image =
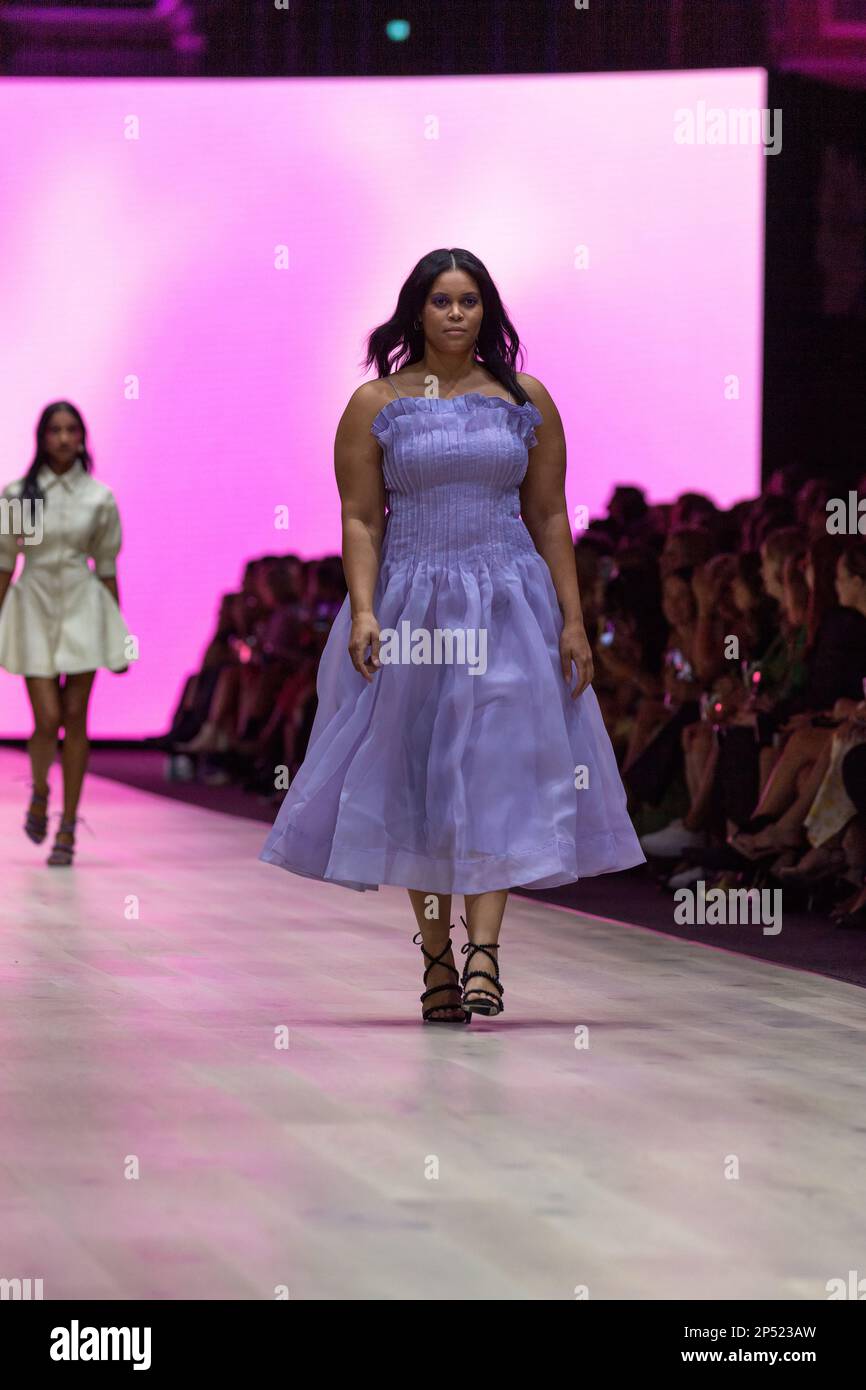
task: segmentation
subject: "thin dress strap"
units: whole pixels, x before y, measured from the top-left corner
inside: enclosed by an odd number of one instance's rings
[[[397,397],[400,398],[400,394],[390,374],[387,379],[391,385],[394,390]]]

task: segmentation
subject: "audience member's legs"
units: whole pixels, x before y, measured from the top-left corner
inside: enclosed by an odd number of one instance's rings
[[[759,800],[755,814],[766,815],[776,819],[787,809],[797,794],[798,779],[804,767],[810,768],[823,749],[831,740],[832,730],[815,728],[809,724],[797,729],[788,740],[779,759]]]
[[[639,703],[635,716],[631,734],[623,765],[623,773],[627,770],[648,745],[656,731],[665,724],[671,716],[671,711],[660,701],[644,698]]]
[[[684,827],[691,832],[704,829],[713,799],[715,778],[720,752],[718,741],[711,726],[702,722],[685,727],[683,736],[686,747],[686,775],[691,797],[689,809],[683,819]]]

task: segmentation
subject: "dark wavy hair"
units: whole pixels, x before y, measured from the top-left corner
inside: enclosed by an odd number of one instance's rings
[[[85,470],[92,471],[93,461],[87,446],[87,432],[85,423],[78,409],[65,399],[47,404],[41,413],[36,429],[36,448],[34,457],[24,477],[21,500],[28,498],[34,501],[38,500],[45,501],[37,482],[37,475],[42,465],[50,462],[44,443],[45,434],[53,416],[58,410],[66,410],[74,417],[82,432],[82,443],[78,456]]]
[[[425,340],[423,327],[414,326],[422,311],[432,285],[442,272],[459,269],[471,276],[478,284],[483,310],[482,322],[475,346],[475,360],[485,368],[523,405],[530,399],[516,379],[516,370],[522,368],[524,354],[515,328],[508,316],[497,288],[484,264],[470,252],[461,248],[440,248],[429,253],[419,260],[401,287],[392,317],[371,332],[367,342],[367,351],[362,363],[365,370],[375,367],[380,378],[423,359]]]

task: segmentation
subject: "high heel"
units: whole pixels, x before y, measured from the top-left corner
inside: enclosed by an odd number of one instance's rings
[[[504,990],[499,978],[497,957],[491,953],[498,949],[498,943],[474,943],[468,940],[461,948],[461,954],[466,954],[467,958],[461,982],[463,990],[463,1008],[471,1012],[477,1012],[485,1016],[494,1017],[505,1010],[501,998]],[[492,975],[486,970],[469,970],[473,955],[478,952],[484,952],[493,965],[496,973]],[[495,997],[490,989],[483,987],[469,987],[468,996],[477,995],[477,999],[467,998],[467,980],[474,977],[482,977],[492,982],[499,993],[499,998]],[[461,916],[461,921],[468,931],[465,919]]]
[[[441,952],[435,957],[428,952],[423,942],[423,937],[420,929],[413,938],[413,942],[421,945],[422,952],[428,962],[424,972],[423,981],[425,985],[430,972],[436,964],[455,976],[455,983],[433,986],[425,990],[420,997],[422,1003],[437,992],[448,992],[459,991],[460,976],[455,966],[446,964],[442,958],[452,949],[449,928],[449,936]],[[446,1005],[442,1004],[422,1008],[422,1018],[423,1022],[464,1025],[471,1022],[471,1015],[459,1003]],[[432,1016],[445,1010],[454,1011],[460,1009],[461,1017],[445,1018]]]
[[[75,835],[76,820],[61,819],[53,847],[46,862],[50,866],[60,866],[67,867],[72,865],[75,849],[74,839]],[[72,837],[71,843],[67,844],[61,842],[59,837],[62,833]]]
[[[33,843],[40,844],[44,841],[47,835],[48,823],[47,806],[50,788],[44,794],[37,792],[34,784],[31,796],[31,802],[41,805],[46,809],[41,813],[34,813],[30,807],[27,812],[24,824],[24,830]]]

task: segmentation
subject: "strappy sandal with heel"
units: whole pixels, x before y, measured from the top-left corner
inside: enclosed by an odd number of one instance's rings
[[[32,789],[31,800],[31,806],[27,812],[24,824],[24,830],[30,840],[36,844],[40,844],[46,839],[48,828],[48,821],[47,806],[49,794],[49,789],[44,793],[37,792],[34,785]],[[41,812],[32,810],[34,804],[44,808]]]
[[[425,990],[420,997],[422,1004],[438,992],[459,990],[460,976],[455,966],[446,964],[442,958],[452,949],[452,943],[449,937],[441,952],[435,956],[431,955],[424,946],[422,934],[419,930],[413,938],[413,942],[421,945],[422,952],[428,962],[423,979],[425,986],[431,970],[438,965],[454,975],[454,983],[437,985]],[[422,1009],[422,1018],[423,1022],[464,1025],[471,1022],[471,1014],[459,1004],[433,1005]],[[461,1016],[450,1018],[433,1016],[445,1010],[453,1011],[461,1009]]]
[[[67,867],[72,865],[75,849],[75,836],[76,820],[61,819],[53,847],[46,861],[46,865]],[[66,834],[71,837],[71,843],[63,843],[59,837]]]
[[[476,1012],[486,1016],[494,1017],[505,1010],[502,1001],[504,990],[499,978],[497,957],[492,953],[498,949],[498,943],[474,943],[468,940],[461,948],[461,954],[467,955],[461,982],[463,991],[463,1008],[471,1012]],[[478,952],[483,952],[494,966],[495,975],[483,970],[469,970],[473,955]],[[474,977],[482,977],[491,982],[498,992],[498,999],[488,987],[470,987],[467,991],[467,981]],[[465,919],[461,917],[464,927],[466,927]]]

